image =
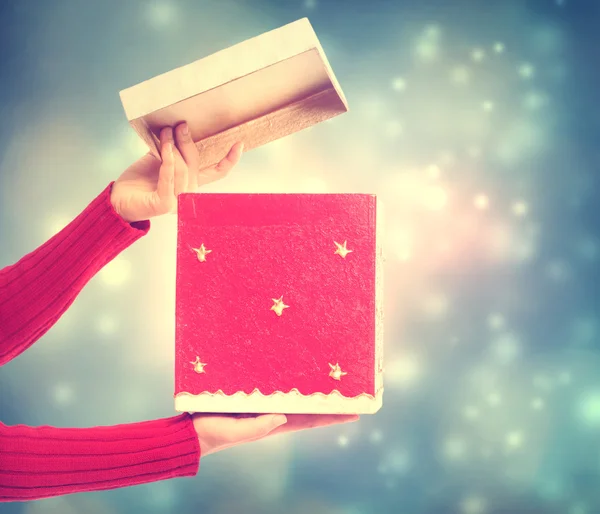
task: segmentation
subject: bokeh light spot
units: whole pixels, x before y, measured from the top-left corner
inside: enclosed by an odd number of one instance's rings
[[[118,256],[106,265],[99,273],[99,275],[104,284],[110,287],[118,287],[125,283],[130,278],[132,266],[130,261],[127,260],[122,257]]]

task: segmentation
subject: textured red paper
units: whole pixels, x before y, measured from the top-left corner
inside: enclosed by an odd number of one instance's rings
[[[222,391],[228,395],[241,391],[249,393],[256,389],[265,394],[297,388],[304,395],[319,392],[327,394],[336,389],[344,396],[351,397],[364,393],[375,395],[375,333],[376,199],[374,195],[256,194],[186,194],[179,195],[176,295],[176,351],[175,394],[186,392],[193,394]],[[338,381],[329,376],[330,364],[338,364],[347,374]],[[271,310],[273,300],[282,297],[287,307],[279,317]],[[336,254],[335,241],[353,251],[344,258]],[[195,251],[202,244],[211,251],[201,263]],[[205,365],[204,373],[196,373],[192,364],[197,355]]]

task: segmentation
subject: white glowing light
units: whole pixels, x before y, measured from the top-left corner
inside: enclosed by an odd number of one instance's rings
[[[482,107],[485,112],[489,112],[493,111],[494,107],[494,103],[491,101],[484,101],[482,105]]]
[[[397,77],[393,79],[392,84],[392,88],[396,91],[400,92],[405,90],[407,86],[406,80],[401,77]]]
[[[442,451],[444,455],[448,460],[455,461],[463,459],[465,455],[467,448],[466,442],[463,438],[456,436],[450,436],[444,441]]]
[[[473,145],[474,146],[469,146],[466,151],[470,158],[477,158],[481,155],[482,151],[480,147]]]
[[[485,55],[485,51],[480,48],[476,48],[472,50],[471,55],[471,59],[476,62],[480,62],[484,59]]]
[[[524,217],[528,214],[529,210],[529,207],[527,203],[523,201],[517,201],[513,203],[512,207],[512,211],[515,216],[520,217]]]
[[[493,392],[494,393],[490,393],[487,397],[487,402],[490,406],[494,407],[499,405],[501,402],[501,397],[499,393]]]
[[[464,66],[457,66],[451,70],[450,75],[451,82],[458,85],[464,85],[468,83],[470,79],[470,72],[468,68]]]
[[[596,428],[600,427],[600,393],[596,392],[586,392],[579,401],[579,414],[585,424],[590,427]]]
[[[399,261],[404,262],[408,261],[410,259],[412,252],[412,238],[407,232],[400,230],[396,230],[388,234],[387,247],[390,254],[396,257]]]
[[[592,511],[588,508],[586,504],[582,502],[577,502],[569,507],[567,514],[591,514]]]
[[[522,63],[518,68],[518,74],[524,79],[528,79],[532,78],[535,74],[535,68],[529,63]]]
[[[489,206],[489,198],[484,194],[479,194],[474,197],[474,198],[473,202],[475,207],[478,209],[482,210],[486,210]]]
[[[571,375],[568,371],[564,371],[559,373],[558,379],[560,384],[565,385],[569,385],[571,382]]]
[[[425,188],[423,195],[423,203],[426,208],[437,211],[443,209],[447,204],[448,199],[448,195],[444,188],[440,186],[432,186]]]
[[[410,468],[410,458],[409,453],[402,449],[392,449],[386,456],[385,461],[385,465],[388,471],[400,474],[404,474],[408,472]]]
[[[524,437],[522,431],[516,430],[508,433],[506,437],[506,445],[511,449],[516,449],[521,447],[523,443]]]
[[[56,217],[50,220],[48,229],[47,233],[48,237],[52,237],[58,233],[66,227],[72,220],[67,217],[61,216],[63,217]]]
[[[446,315],[449,309],[449,299],[445,294],[437,292],[438,293],[433,293],[427,294],[423,300],[422,307],[424,312],[428,317],[433,318],[441,318]]]
[[[373,120],[377,118],[382,114],[383,110],[383,103],[378,99],[371,99],[365,100],[362,104],[361,109],[367,119]]]
[[[61,406],[65,406],[70,404],[73,402],[75,395],[73,388],[67,384],[58,384],[53,388],[52,393],[53,398],[55,403]]]
[[[116,320],[113,316],[107,315],[103,315],[96,320],[96,329],[102,334],[107,335],[111,335],[115,333],[118,325]]]
[[[550,262],[546,265],[545,272],[549,279],[555,282],[562,282],[568,278],[569,273],[569,269],[567,264],[559,260],[555,260]]]
[[[306,177],[301,180],[299,187],[299,192],[306,193],[318,194],[327,192],[329,188],[327,183],[324,179],[316,177]]]
[[[504,44],[500,42],[496,42],[493,47],[495,53],[499,54],[504,52],[505,48],[505,46]]]
[[[531,404],[533,409],[538,411],[543,409],[545,405],[545,403],[543,399],[538,397],[532,400],[532,404]]]
[[[423,33],[425,38],[431,40],[437,40],[440,38],[441,34],[441,28],[439,25],[435,24],[430,24],[425,27],[425,28]]]
[[[439,159],[440,164],[443,166],[451,167],[452,165],[456,163],[456,157],[452,152],[448,151],[443,151]]]
[[[147,153],[148,153],[149,149],[148,147],[135,131],[129,129],[124,133],[122,137],[123,141],[121,146],[127,151],[131,159],[138,159]]]
[[[175,21],[175,10],[173,4],[169,2],[156,0],[149,7],[146,14],[150,25],[160,29],[168,27]]]
[[[158,509],[161,511],[172,511],[177,500],[178,496],[174,486],[172,482],[164,481],[154,483],[152,488],[147,491],[147,496],[144,496],[145,503],[153,509]]]
[[[381,431],[379,430],[373,430],[370,435],[369,438],[370,442],[374,444],[381,442],[383,437]]]
[[[340,447],[346,447],[349,443],[349,439],[348,437],[344,435],[340,435],[338,438],[337,442]]]
[[[484,498],[479,496],[473,495],[465,498],[460,502],[460,510],[461,514],[485,514],[487,508],[487,504]]]
[[[505,319],[503,315],[499,313],[492,313],[488,316],[487,321],[488,327],[492,330],[499,330],[505,327]]]
[[[399,136],[403,133],[403,127],[400,122],[396,120],[391,120],[393,121],[388,121],[385,125],[384,131],[385,135],[389,138],[395,138]]]
[[[416,45],[415,49],[417,57],[426,62],[434,61],[438,56],[439,52],[439,48],[437,43],[433,41],[426,41],[419,41]]]
[[[501,133],[497,139],[496,153],[503,162],[510,164],[516,164],[520,160],[528,156],[534,155],[541,150],[548,144],[549,138],[549,129],[538,121],[534,121],[526,118],[522,118],[511,122]]]
[[[521,344],[516,335],[508,333],[510,334],[503,334],[495,339],[492,345],[493,352],[498,361],[502,364],[509,364],[515,360],[519,356]]]
[[[548,100],[546,96],[538,91],[533,91],[526,94],[523,101],[523,104],[526,109],[533,111],[538,110],[547,104]]]
[[[386,364],[386,371],[385,369],[386,380],[390,385],[405,388],[412,386],[417,382],[421,375],[421,367],[417,358],[411,355],[404,355]]]
[[[129,261],[121,257],[116,257],[103,268],[98,274],[105,284],[111,287],[116,287],[120,286],[130,278],[132,265]]]
[[[541,374],[536,374],[533,378],[532,382],[535,389],[547,392],[551,391],[552,387],[552,384],[549,378],[545,375]]]
[[[441,171],[438,165],[429,165],[427,169],[427,174],[429,178],[434,179],[434,180],[439,178],[441,174]]]
[[[478,418],[480,414],[478,409],[476,407],[472,406],[466,406],[463,411],[463,414],[465,418],[469,420],[473,420]]]
[[[118,149],[107,149],[103,154],[99,160],[101,169],[112,177],[115,173],[124,171],[131,163],[131,155],[127,152],[120,148]]]

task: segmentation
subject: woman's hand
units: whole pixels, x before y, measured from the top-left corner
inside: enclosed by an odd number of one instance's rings
[[[272,435],[356,421],[360,419],[358,415],[342,415],[268,414],[260,415],[204,414],[198,413],[193,415],[193,424],[199,438],[202,457],[221,450],[241,444],[259,440]]]
[[[162,162],[149,153],[128,167],[112,186],[110,200],[115,210],[126,222],[131,223],[174,212],[177,205],[177,195],[184,192],[196,192],[199,186],[223,178],[239,161],[243,148],[243,143],[236,143],[222,161],[214,167],[200,172],[200,157],[196,146],[190,137],[186,122],[176,125],[175,130],[170,127],[163,128],[160,134],[160,150]]]

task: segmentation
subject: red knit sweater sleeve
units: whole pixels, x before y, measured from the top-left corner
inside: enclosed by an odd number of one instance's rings
[[[198,472],[200,448],[190,415],[184,414],[175,417],[116,426],[79,429],[44,427],[8,426],[0,423],[0,501],[25,501],[72,493],[117,488],[176,477],[193,476]],[[111,183],[68,225],[51,239],[16,263],[0,270],[0,366],[22,353],[51,328],[71,304],[85,285],[99,270],[130,245],[149,231],[150,221],[127,224],[115,211],[110,202]]]
[[[0,366],[22,353],[51,328],[73,302],[82,289],[98,271],[134,242],[146,234],[150,228],[149,220],[128,224],[116,213],[110,201],[112,182],[72,222],[41,246],[25,256],[15,264],[0,270]]]
[[[21,425],[7,426],[0,423],[0,502],[26,501],[73,493],[95,491],[135,485],[178,477],[197,475],[199,463],[199,443],[189,413],[169,418],[108,427],[81,428],[29,427]]]

